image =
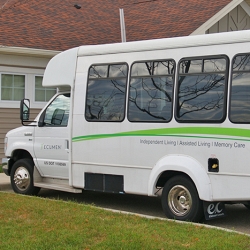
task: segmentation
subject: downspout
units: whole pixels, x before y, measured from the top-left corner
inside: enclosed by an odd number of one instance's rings
[[[121,35],[121,39],[122,43],[126,42],[126,31],[125,26],[124,13],[123,9],[119,9],[120,15],[120,19]]]

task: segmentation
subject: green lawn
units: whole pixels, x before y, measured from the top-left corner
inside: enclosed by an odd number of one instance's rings
[[[116,249],[126,249],[130,250],[143,249],[165,249],[169,250],[186,249],[212,249],[216,250],[229,249],[250,249],[250,237],[243,235],[205,227],[200,225],[194,225],[190,223],[179,223],[155,219],[148,219],[133,215],[126,215],[118,213],[113,213],[93,206],[57,200],[52,200],[36,197],[32,197],[0,192],[0,249],[42,249]]]

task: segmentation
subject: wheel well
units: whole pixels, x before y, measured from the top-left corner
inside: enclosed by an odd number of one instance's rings
[[[24,159],[27,158],[32,160],[33,162],[33,158],[28,151],[19,149],[17,151],[16,149],[13,153],[11,158],[9,162],[9,167],[8,171],[10,175],[11,169],[12,167],[15,162],[20,159]]]
[[[160,176],[156,184],[156,187],[164,187],[165,183],[171,178],[178,175],[184,176],[188,178],[189,179],[194,183],[192,179],[190,177],[190,176],[182,172],[176,171],[164,171]]]

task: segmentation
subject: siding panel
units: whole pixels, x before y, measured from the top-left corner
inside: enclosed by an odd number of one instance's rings
[[[19,113],[19,109],[5,108],[0,108],[0,159],[4,157],[4,140],[6,133],[10,130],[21,126],[20,116]],[[31,119],[34,119],[38,113],[39,113],[40,109],[31,109],[30,115]]]
[[[230,12],[230,13],[225,16],[218,22],[214,24],[211,28],[206,31],[206,34],[223,32],[234,31],[250,29],[250,18],[249,16],[241,6],[237,6],[237,7]]]
[[[228,15],[226,15],[226,16],[222,18],[219,22],[219,31],[217,32],[227,32],[228,30]]]

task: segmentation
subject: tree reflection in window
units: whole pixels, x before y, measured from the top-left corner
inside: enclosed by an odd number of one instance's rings
[[[86,105],[85,116],[88,121],[121,121],[124,119],[125,109],[125,97],[126,83],[128,71],[128,68],[126,64],[108,64],[104,65],[94,65],[90,67],[87,91],[87,98]]]
[[[165,60],[163,61],[155,61],[137,62],[132,65],[131,74],[130,88],[129,92],[129,96],[128,119],[131,121],[141,121],[164,122],[170,121],[172,114],[172,97],[174,77],[175,66],[175,62],[172,60]]]
[[[225,118],[226,108],[225,102],[226,98],[226,91],[228,66],[228,62],[227,58],[222,56],[223,57],[209,58],[185,59],[180,61],[179,68],[178,91],[176,117],[179,122],[220,122]]]
[[[232,63],[232,86],[231,91],[230,112],[230,120],[235,123],[250,123],[250,54],[241,54],[234,57]]]

